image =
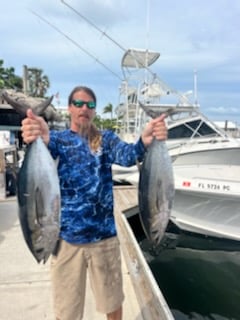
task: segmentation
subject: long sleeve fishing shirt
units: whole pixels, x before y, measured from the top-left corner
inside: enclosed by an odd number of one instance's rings
[[[58,158],[58,171],[60,183],[61,195],[61,226],[60,237],[70,243],[79,244],[96,242],[116,235],[116,229],[113,212],[113,187],[111,167],[113,163],[123,166],[130,166],[136,164],[136,160],[142,161],[145,151],[144,146],[140,138],[136,144],[129,144],[123,141],[115,134],[111,130],[102,131],[102,141],[101,146],[97,152],[91,151],[89,147],[88,142],[77,133],[70,130],[62,131],[50,131],[50,141],[48,147],[54,159]]]

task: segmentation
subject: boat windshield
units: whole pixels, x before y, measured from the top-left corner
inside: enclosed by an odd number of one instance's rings
[[[205,136],[217,136],[219,135],[214,129],[209,126],[204,122],[201,122],[203,121],[199,119],[197,120],[189,121],[185,123],[183,123],[175,127],[171,128],[169,128],[168,135],[168,139],[174,139],[189,138],[193,137],[195,138]]]

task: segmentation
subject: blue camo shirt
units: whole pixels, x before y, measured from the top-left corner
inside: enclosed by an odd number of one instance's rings
[[[108,130],[102,132],[102,143],[100,149],[96,152],[92,152],[89,147],[87,141],[78,134],[70,130],[62,131],[50,131],[50,141],[48,147],[53,157],[59,159],[58,168],[58,172],[60,181],[61,197],[61,226],[60,237],[70,243],[78,244],[96,242],[116,235],[116,230],[113,212],[113,187],[111,166],[113,163],[125,166],[130,166],[136,164],[136,160],[142,161],[145,152],[145,148],[140,138],[136,144],[128,144],[120,139],[116,134]]]

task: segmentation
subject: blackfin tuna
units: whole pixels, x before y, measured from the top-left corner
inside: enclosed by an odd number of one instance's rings
[[[60,192],[58,175],[56,165],[41,137],[35,141],[28,145],[24,158],[24,160],[17,177],[17,194],[19,210],[19,219],[24,238],[31,252],[38,262],[45,263],[55,248],[59,236],[60,216]],[[12,99],[5,93],[3,98],[15,109],[19,112],[26,115],[26,111],[30,106],[22,104]],[[34,113],[40,115],[47,107],[52,102],[52,97],[34,108]]]
[[[146,236],[151,243],[156,246],[160,243],[165,233],[170,217],[171,209],[173,205],[174,195],[174,182],[172,164],[165,141],[160,141],[154,138],[152,143],[147,149],[140,171],[138,195],[140,220]],[[159,112],[150,110],[145,106],[141,104],[141,106],[147,114],[153,118],[155,118],[160,115]]]

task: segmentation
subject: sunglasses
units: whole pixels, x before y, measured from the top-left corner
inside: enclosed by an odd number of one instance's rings
[[[72,103],[75,107],[80,108],[84,106],[86,104],[89,109],[93,109],[96,108],[96,103],[94,101],[90,101],[86,102],[88,101],[78,100],[72,100]]]

